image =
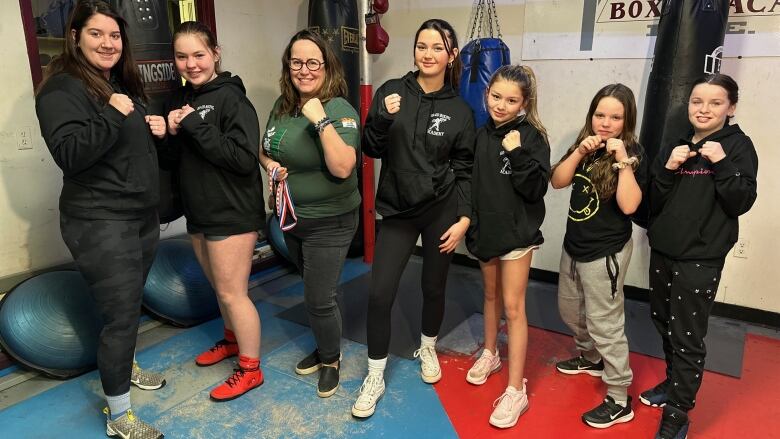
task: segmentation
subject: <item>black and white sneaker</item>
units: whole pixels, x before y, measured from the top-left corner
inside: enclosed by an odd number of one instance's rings
[[[336,393],[339,385],[340,375],[339,370],[340,362],[335,365],[322,365],[318,382],[317,393],[319,397],[326,398],[331,396]]]
[[[595,408],[583,414],[582,417],[583,422],[592,427],[602,429],[607,428],[615,424],[628,422],[634,418],[634,413],[631,408],[631,397],[628,395],[626,406],[624,407],[616,403],[612,397],[607,395],[601,404]]]
[[[651,389],[645,391],[641,393],[639,398],[642,403],[648,406],[655,407],[665,407],[668,398],[667,395],[668,381],[663,381],[665,382],[660,383]]]
[[[323,366],[316,348],[312,353],[300,361],[296,366],[295,370],[296,374],[302,375],[306,375],[314,373],[318,370]]]
[[[587,360],[583,356],[579,356],[567,360],[556,363],[556,367],[559,372],[570,375],[583,374],[587,374],[596,377],[602,377],[604,366],[603,360],[601,360],[597,363],[593,363]]]

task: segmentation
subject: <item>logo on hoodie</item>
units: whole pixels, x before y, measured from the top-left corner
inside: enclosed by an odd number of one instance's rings
[[[427,131],[428,134],[436,136],[445,136],[441,126],[445,122],[451,120],[450,116],[440,113],[432,113],[430,120],[431,124]]]
[[[202,105],[198,106],[196,110],[202,119],[205,120],[206,115],[211,111],[214,110],[214,106],[206,104],[207,105]]]

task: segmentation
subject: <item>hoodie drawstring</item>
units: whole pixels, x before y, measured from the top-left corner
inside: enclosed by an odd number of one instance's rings
[[[620,271],[617,259],[616,254],[612,254],[605,258],[607,272],[611,282],[611,291],[612,299],[614,300],[617,290],[617,281]]]

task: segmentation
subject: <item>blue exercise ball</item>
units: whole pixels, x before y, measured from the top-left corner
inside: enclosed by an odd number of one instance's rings
[[[281,230],[278,217],[272,213],[267,220],[267,230],[268,228],[267,238],[273,249],[288,262],[294,263],[290,257],[284,237],[284,232]]]
[[[156,256],[146,281],[143,297],[143,305],[152,313],[174,324],[182,326],[191,326],[211,319],[219,315],[219,308],[215,293],[198,262],[189,240],[179,239],[167,239],[159,242]]]
[[[87,284],[79,271],[53,271],[36,276],[21,283],[6,295],[0,303],[0,342],[7,353],[24,365],[58,378],[68,378],[95,368],[97,346],[102,324]]]

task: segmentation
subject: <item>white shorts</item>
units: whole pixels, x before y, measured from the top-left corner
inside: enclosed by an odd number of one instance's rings
[[[530,252],[534,250],[539,248],[541,246],[535,245],[537,246],[532,246],[524,248],[518,248],[511,251],[506,254],[498,257],[501,260],[515,260],[520,259],[527,255]]]

